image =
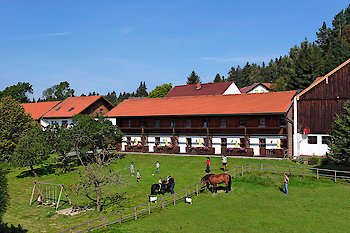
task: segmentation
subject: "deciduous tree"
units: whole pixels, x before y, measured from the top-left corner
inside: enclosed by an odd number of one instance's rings
[[[17,85],[13,85],[9,87],[5,88],[5,90],[1,91],[0,94],[0,98],[7,96],[9,96],[15,100],[21,103],[26,103],[30,102],[30,100],[27,95],[29,92],[29,94],[33,94],[33,91],[32,86],[30,83],[26,82],[23,83],[19,81]]]
[[[156,98],[163,97],[172,89],[172,85],[170,82],[169,84],[165,84],[158,86],[148,94],[148,98]]]
[[[35,123],[36,124],[32,117],[29,114],[25,113],[23,106],[19,103],[10,97],[5,97],[0,100],[0,159],[8,159],[10,155],[12,155],[16,147],[19,138],[22,133],[34,127]]]
[[[42,98],[46,101],[50,101],[63,100],[69,97],[73,97],[75,90],[70,88],[70,84],[66,81],[64,81],[57,85],[55,85],[43,91]]]

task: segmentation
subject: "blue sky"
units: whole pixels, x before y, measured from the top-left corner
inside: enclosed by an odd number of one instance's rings
[[[68,81],[75,90],[77,95],[94,91],[103,94],[113,91],[120,92],[133,92],[139,85],[140,81],[145,81],[149,92],[157,85],[168,83],[175,85],[185,84],[187,77],[194,69],[204,82],[211,82],[217,73],[226,76],[232,66],[243,65],[248,61],[259,63],[287,54],[290,48],[307,38],[311,41],[316,39],[316,33],[324,20],[329,26],[335,14],[347,7],[349,2],[344,0],[264,1],[213,1],[206,0],[190,1],[163,0],[157,1],[62,1],[33,1],[0,0],[0,90],[20,82],[30,82],[33,86],[35,98],[41,97],[43,90],[62,81]]]

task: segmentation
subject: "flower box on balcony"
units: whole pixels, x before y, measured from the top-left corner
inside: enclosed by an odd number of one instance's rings
[[[253,149],[251,148],[226,148],[223,153],[228,156],[253,156],[254,154]]]

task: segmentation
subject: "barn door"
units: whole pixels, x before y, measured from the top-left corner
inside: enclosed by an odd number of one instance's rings
[[[260,138],[259,141],[259,147],[260,155],[266,155],[266,139],[264,138]]]

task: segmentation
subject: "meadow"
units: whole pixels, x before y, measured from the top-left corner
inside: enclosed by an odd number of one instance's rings
[[[336,183],[330,179],[323,178],[318,180],[312,177],[303,178],[297,175],[292,175],[289,188],[291,193],[287,196],[281,191],[283,178],[282,174],[254,172],[243,176],[238,176],[232,180],[233,190],[227,194],[223,193],[211,194],[208,190],[193,198],[193,204],[189,205],[184,203],[173,206],[169,206],[164,210],[157,211],[149,216],[125,223],[121,225],[117,223],[105,229],[98,230],[98,232],[186,232],[207,231],[228,232],[232,231],[239,232],[278,231],[289,232],[314,231],[343,232],[350,228],[350,199],[347,195],[350,191],[349,183],[344,180],[340,180]],[[39,177],[32,177],[28,168],[8,168],[8,183],[11,200],[4,218],[5,222],[22,225],[31,232],[57,232],[93,219],[147,202],[151,184],[157,183],[159,177],[166,178],[170,173],[176,180],[175,191],[183,189],[199,182],[201,177],[205,174],[205,157],[187,157],[183,156],[135,154],[125,154],[125,158],[119,159],[113,164],[111,169],[119,171],[123,176],[123,184],[116,188],[110,187],[106,190],[114,197],[104,202],[102,213],[90,211],[74,216],[55,215],[54,208],[34,205],[28,206],[33,186],[32,180],[64,184],[67,188],[71,184],[77,182],[77,164],[71,163],[72,170],[64,174],[60,174],[59,164],[54,155],[44,164],[37,168]],[[261,160],[228,158],[228,168],[249,163],[260,163],[279,164],[295,166],[295,163],[287,160]],[[93,203],[82,194],[68,193],[74,205],[90,206],[94,207]],[[221,157],[211,157],[212,164],[211,169],[213,173],[221,173]],[[141,174],[141,183],[136,183],[136,176],[130,176],[129,166],[132,160],[135,165],[135,170],[139,169]],[[160,174],[156,175],[156,161],[160,162]],[[68,208],[67,203],[59,209]]]

